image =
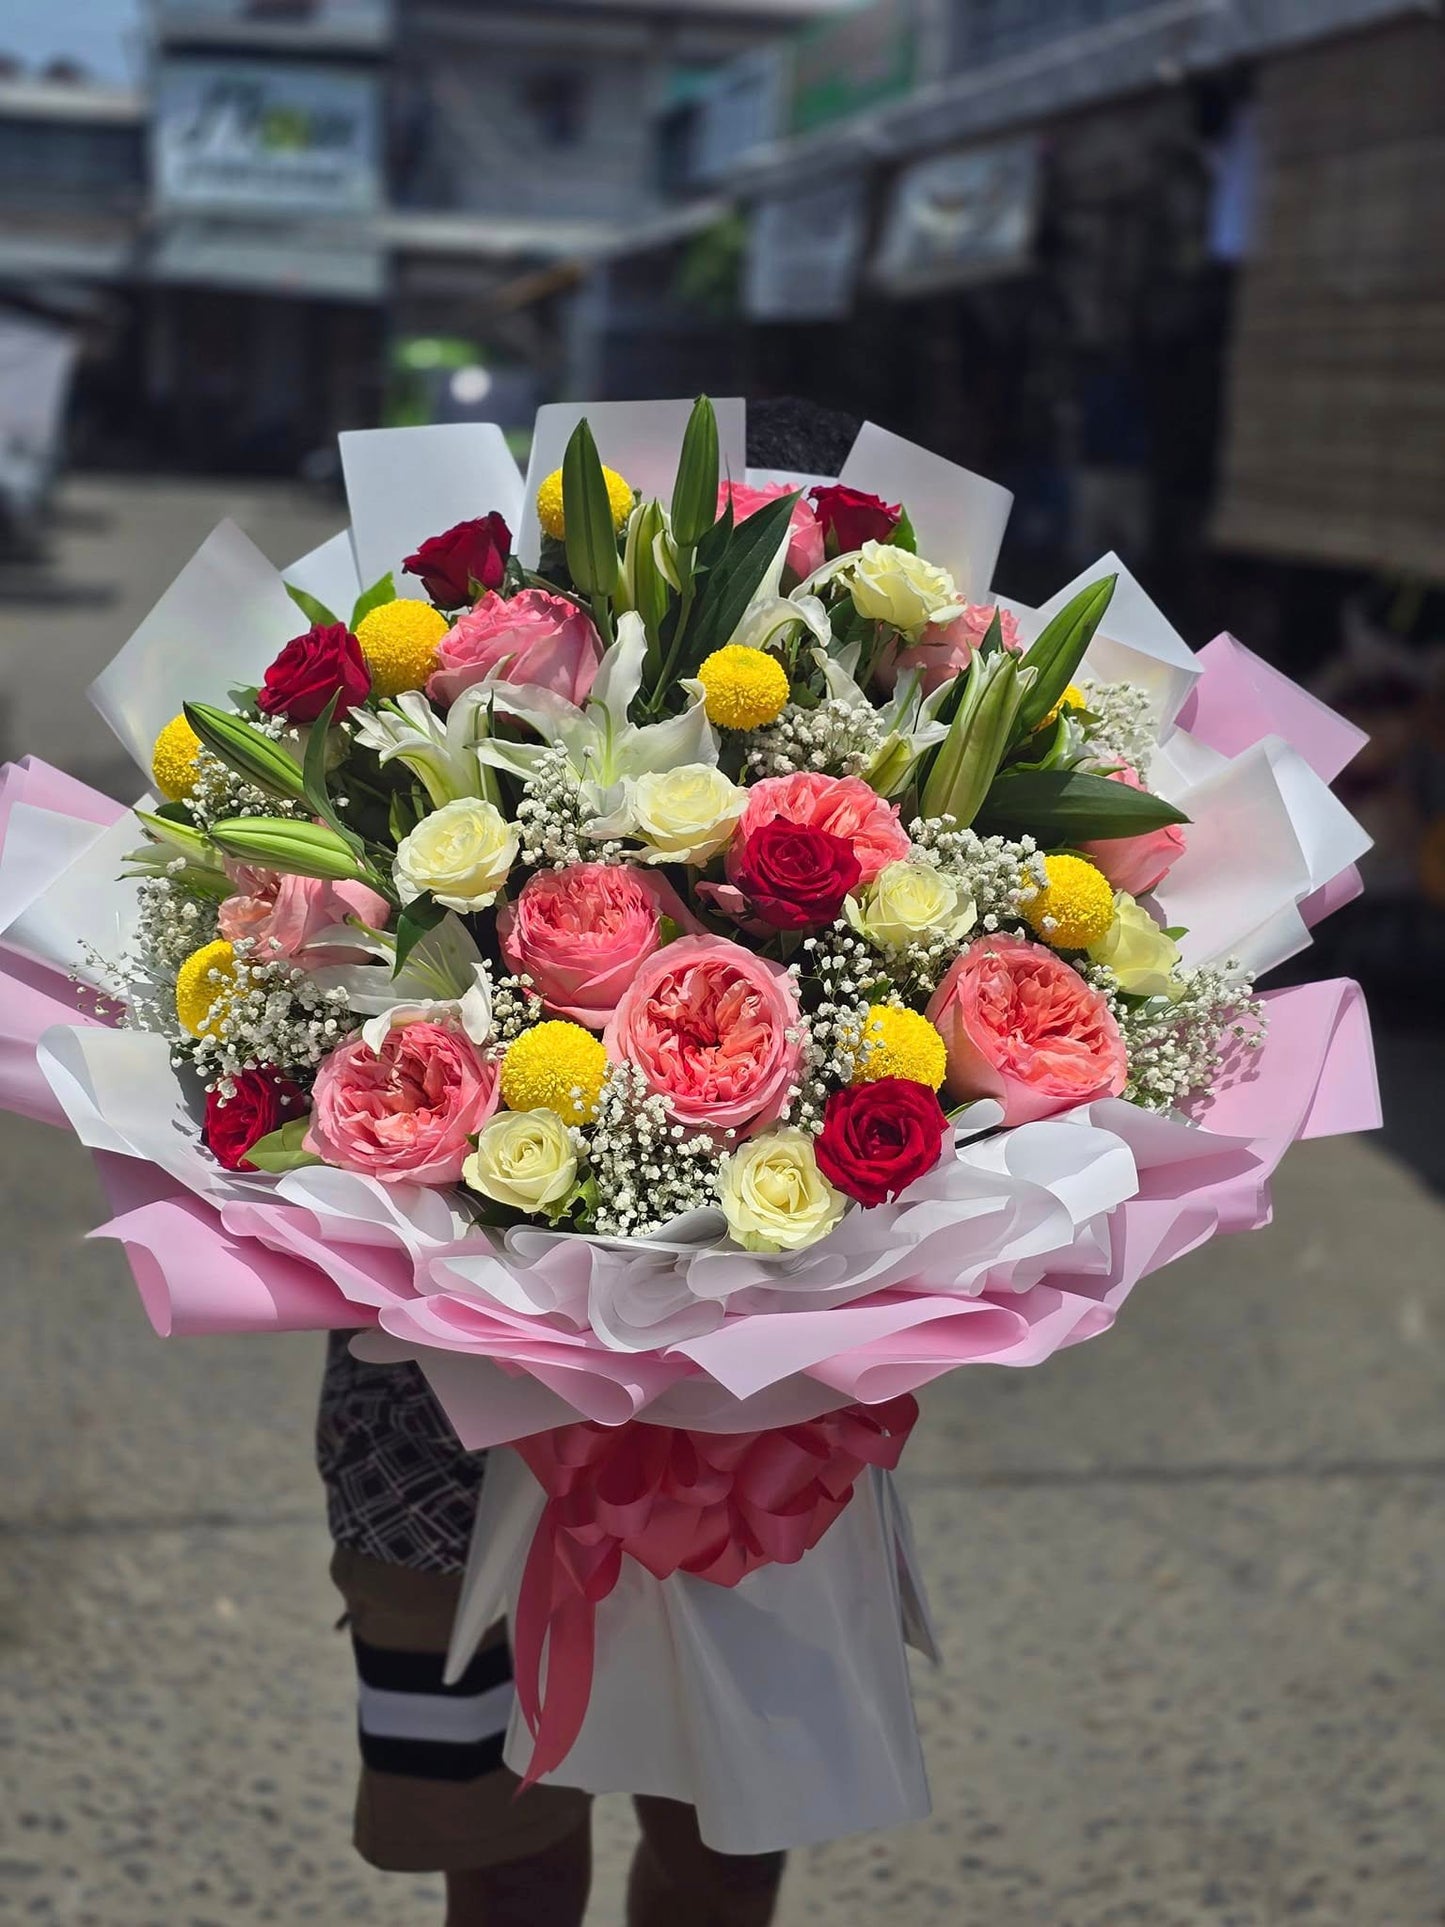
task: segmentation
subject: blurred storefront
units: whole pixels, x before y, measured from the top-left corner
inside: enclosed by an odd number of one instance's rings
[[[171,461],[288,470],[349,423],[376,416],[387,267],[377,223],[385,203],[385,62],[393,25],[387,0],[313,0],[313,4],[256,4],[254,0],[160,0],[152,12],[151,212],[146,383],[156,445]]]

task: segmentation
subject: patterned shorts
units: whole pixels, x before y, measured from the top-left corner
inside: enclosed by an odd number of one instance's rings
[[[362,1758],[354,1841],[363,1858],[379,1868],[398,1871],[462,1871],[532,1857],[560,1843],[587,1820],[591,1797],[574,1789],[539,1785],[518,1794],[519,1780],[501,1762],[513,1693],[510,1655],[502,1622],[490,1631],[460,1682],[443,1685],[445,1655],[460,1585],[458,1575],[411,1570],[339,1545],[330,1572],[345,1601],[358,1674],[358,1731]]]

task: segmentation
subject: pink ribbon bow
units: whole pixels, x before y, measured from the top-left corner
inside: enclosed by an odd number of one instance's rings
[[[807,1423],[775,1430],[719,1435],[634,1422],[617,1429],[582,1421],[519,1441],[516,1447],[549,1496],[526,1561],[511,1633],[518,1705],[535,1743],[523,1786],[560,1766],[578,1736],[588,1708],[594,1666],[596,1606],[616,1587],[625,1553],[662,1581],[678,1570],[729,1588],[766,1563],[794,1564],[815,1546],[845,1508],[865,1467],[895,1468],[919,1411],[910,1395],[874,1407],[854,1406]]]

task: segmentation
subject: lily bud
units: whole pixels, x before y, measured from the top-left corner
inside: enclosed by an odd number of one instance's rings
[[[248,782],[274,795],[299,800],[304,796],[305,784],[302,766],[285,748],[240,716],[202,703],[185,703],[184,712],[188,722],[207,749]]]
[[[210,826],[210,841],[227,856],[285,874],[335,881],[361,881],[392,896],[391,887],[366,864],[337,832],[325,826],[300,819],[243,817],[223,820]]]
[[[1034,679],[1034,672],[1022,669],[1014,653],[1003,651],[988,657],[975,656],[967,677],[962,699],[924,786],[921,805],[925,817],[949,815],[961,829],[971,824],[987,795],[1010,743],[1020,706]]]

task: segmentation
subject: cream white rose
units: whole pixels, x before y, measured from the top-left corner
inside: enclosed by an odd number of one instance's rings
[[[429,890],[440,904],[463,913],[480,910],[492,904],[518,854],[518,832],[492,803],[472,797],[446,803],[423,819],[398,847],[392,873],[404,903]]]
[[[780,1127],[751,1139],[723,1158],[720,1175],[721,1203],[731,1237],[745,1249],[759,1252],[801,1249],[818,1241],[835,1227],[847,1207],[847,1199],[824,1178],[818,1167],[811,1138],[798,1128]]]
[[[908,635],[918,635],[932,620],[945,621],[959,613],[959,594],[950,572],[896,546],[869,540],[843,574],[856,608],[866,618],[887,622]]]
[[[644,861],[704,864],[729,841],[746,802],[745,792],[712,764],[685,764],[673,770],[642,775],[633,782],[630,801],[635,832],[650,846]]]
[[[881,949],[899,949],[940,938],[955,941],[967,934],[977,920],[976,903],[960,885],[926,861],[914,858],[896,861],[886,866],[866,890],[846,900],[845,911],[852,926]]]
[[[547,1108],[520,1112],[505,1111],[493,1117],[480,1132],[475,1150],[464,1162],[462,1176],[467,1186],[503,1205],[528,1213],[542,1212],[560,1204],[573,1190],[579,1167],[569,1130],[557,1113]]]
[[[1152,916],[1124,891],[1115,894],[1115,918],[1107,933],[1086,952],[1092,961],[1109,967],[1122,990],[1131,995],[1178,997],[1180,986],[1175,975],[1182,961],[1178,945],[1161,929]]]

